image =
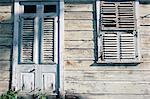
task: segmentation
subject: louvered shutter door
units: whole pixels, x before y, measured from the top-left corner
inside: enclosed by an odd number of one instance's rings
[[[134,33],[133,32],[129,33],[131,32],[123,32],[125,33],[121,33],[120,38],[120,59],[123,60],[129,60],[133,59],[131,60],[135,59],[135,54],[136,50],[135,52],[136,43],[135,39],[136,37]]]
[[[21,63],[33,63],[33,51],[34,53],[33,49],[34,51],[34,45],[33,47],[34,43],[34,18],[21,18],[21,37],[19,38],[21,38],[20,42],[21,40],[20,48],[21,54],[20,52],[21,56]]]
[[[41,49],[42,51],[41,60],[42,58],[41,63],[53,63],[54,61],[54,18],[43,18],[43,26],[42,41],[42,49]]]
[[[103,47],[103,56],[102,56],[104,61],[107,61],[114,60],[118,59],[118,55],[117,57],[118,53],[117,51],[118,45],[117,47],[118,43],[117,45],[118,41],[117,33],[113,32],[104,32],[103,35],[103,45],[102,43]]]

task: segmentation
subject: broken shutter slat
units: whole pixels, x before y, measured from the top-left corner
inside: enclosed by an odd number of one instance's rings
[[[33,63],[33,57],[34,43],[34,18],[22,18],[21,23],[22,23],[21,26],[21,38],[20,36],[21,40],[20,40],[21,42],[20,48],[21,54],[21,63]]]
[[[116,6],[115,2],[109,2],[101,1],[101,12],[100,10],[101,14],[101,15],[100,19],[101,18],[100,22],[101,24],[101,28],[103,29],[112,27],[110,28],[113,28],[111,29],[116,28],[117,24],[116,23],[117,19],[116,21]]]
[[[42,51],[41,56],[42,60],[41,63],[53,63],[54,61],[54,18],[43,18],[43,26],[42,39],[42,43],[41,41],[42,45],[42,50],[41,48]]]

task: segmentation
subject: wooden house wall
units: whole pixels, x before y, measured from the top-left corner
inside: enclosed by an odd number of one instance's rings
[[[120,65],[104,65],[106,66],[100,65],[94,65],[95,50],[95,46],[96,42],[95,41],[96,31],[95,27],[96,23],[95,12],[95,6],[94,2],[82,2],[82,4],[78,2],[66,2],[65,5],[65,17],[64,15],[65,21],[65,39],[64,44],[65,42],[64,67],[64,86],[65,94],[71,95],[72,94],[83,98],[80,99],[150,99],[150,14],[150,4],[140,4],[138,8],[138,12],[139,16],[138,20],[139,22],[138,31],[139,29],[139,35],[140,39],[139,39],[141,58],[141,63],[135,66],[127,65],[124,64]]]
[[[0,93],[4,92],[9,89],[10,84],[10,80],[11,76],[10,78],[11,71],[9,70],[11,70],[12,56],[11,58],[12,52],[12,46],[13,30],[13,4],[11,0],[0,0]]]
[[[138,19],[140,27],[138,27],[139,31],[140,38],[139,42],[141,51],[140,50],[141,56],[141,62],[143,62],[136,66],[99,66],[93,65],[95,57],[95,44],[96,36],[95,38],[96,30],[95,5],[94,0],[90,0],[87,3],[87,0],[83,0],[83,2],[76,1],[72,0],[66,0],[65,3],[65,17],[64,15],[65,20],[64,51],[64,90],[65,94],[72,95],[76,95],[81,97],[84,99],[121,99],[119,98],[126,99],[150,99],[150,14],[150,3],[144,4],[139,4],[139,14],[140,18]],[[9,0],[0,0],[0,93],[4,92],[4,91],[8,90],[11,83],[12,59],[12,49],[13,27],[13,1]]]

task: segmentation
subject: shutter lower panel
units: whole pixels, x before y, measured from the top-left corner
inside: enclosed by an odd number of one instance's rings
[[[117,33],[115,33],[111,32],[113,33],[105,32],[103,34],[103,60],[112,60],[110,59],[116,60],[117,58]]]
[[[41,41],[42,45],[41,47],[42,47],[41,51],[42,49],[41,62],[42,63],[54,63],[54,18],[43,18],[43,28],[42,39],[42,43]]]
[[[33,52],[34,48],[33,50],[34,46],[33,47],[34,43],[34,18],[22,18],[22,22],[20,23],[22,23],[21,30],[22,31],[21,34],[21,47],[20,45],[21,49],[20,47],[21,51],[21,63],[33,63],[33,54],[34,50]]]
[[[120,38],[120,59],[123,60],[128,59],[126,60],[135,59],[135,44],[136,46],[134,39],[135,37],[133,33],[127,32],[129,33],[121,33]]]
[[[104,32],[103,30],[102,35],[102,46],[101,50],[102,48],[102,53],[101,58],[102,56],[102,61],[107,61],[111,62],[118,61],[122,62],[126,60],[135,60],[136,58],[136,53],[134,52],[136,52],[135,48],[136,50],[136,39],[135,41],[136,36],[135,36],[134,32],[130,31],[132,32],[120,32],[116,31],[112,32],[113,31],[106,32],[106,31]]]

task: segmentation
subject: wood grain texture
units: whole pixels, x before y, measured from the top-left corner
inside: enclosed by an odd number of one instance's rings
[[[75,93],[79,93],[83,94],[81,93],[101,94],[99,93],[104,94],[128,94],[126,95],[131,94],[149,94],[150,86],[149,84],[150,82],[128,82],[130,81],[122,82],[114,82],[108,81],[110,82],[94,81],[67,81],[64,86],[66,91],[66,92],[70,93],[68,92]]]

